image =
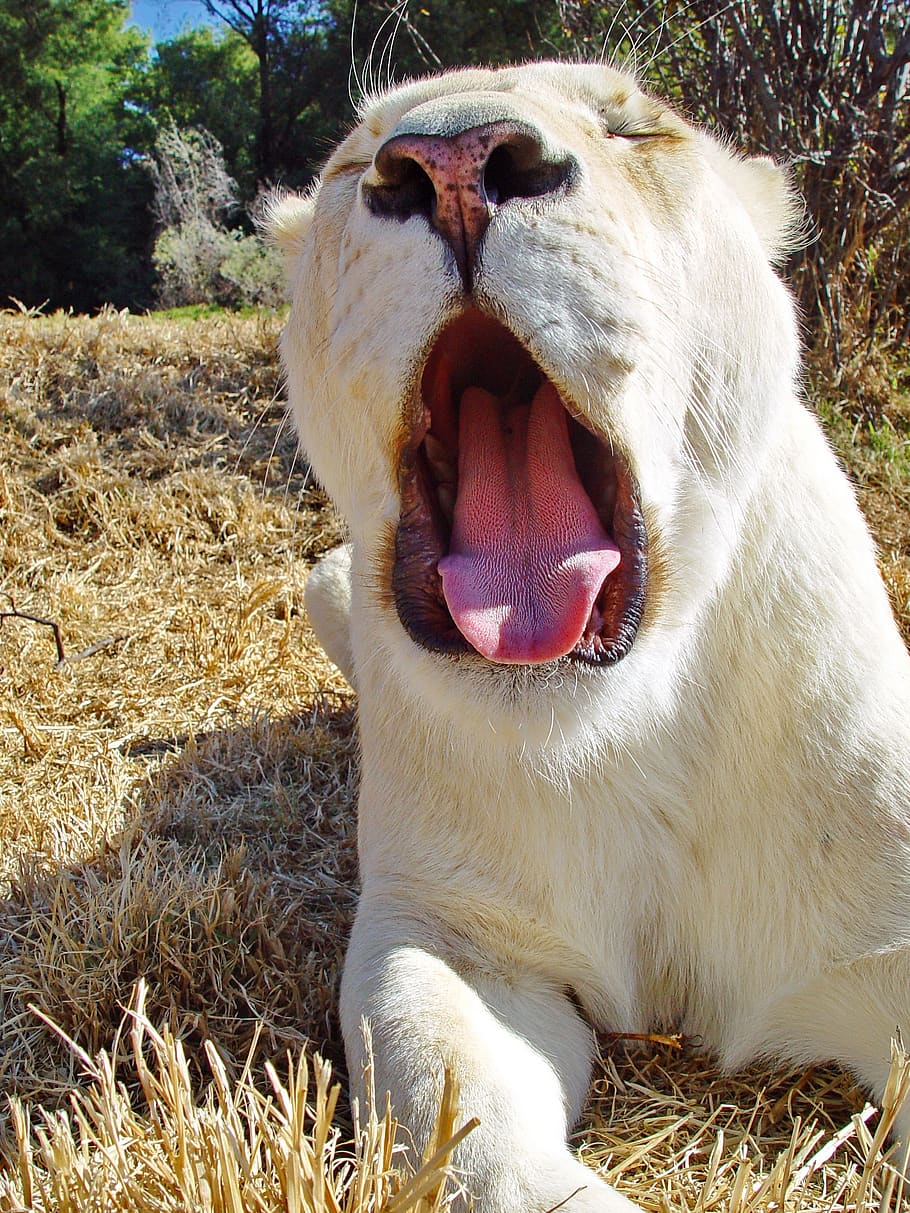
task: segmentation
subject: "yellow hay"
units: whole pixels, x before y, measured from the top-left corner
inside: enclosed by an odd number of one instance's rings
[[[339,527],[299,455],[283,413],[275,350],[281,319],[268,315],[178,321],[108,312],[96,317],[0,315],[0,615],[0,993],[0,1081],[13,1102],[0,1110],[0,1210],[306,1210],[337,1213],[442,1209],[458,1181],[448,1172],[452,1140],[472,1126],[452,1084],[444,1090],[431,1156],[415,1176],[396,1142],[408,1140],[382,1102],[354,1112],[332,1084],[329,1060],[345,1079],[335,1009],[336,983],[356,893],[354,842],[357,756],[352,694],[318,650],[301,611],[303,581],[315,557],[338,539]],[[897,1209],[903,1187],[888,1151],[887,1129],[910,1072],[899,1050],[881,1115],[838,1071],[722,1076],[692,1045],[604,1040],[588,1118],[577,1143],[584,1157],[647,1209],[709,1211]],[[834,413],[831,432],[865,488],[864,501],[882,544],[882,568],[905,627],[910,619],[907,479],[897,475],[910,408],[895,396],[887,444]]]

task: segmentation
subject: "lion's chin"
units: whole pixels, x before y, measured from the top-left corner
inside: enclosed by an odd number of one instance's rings
[[[400,516],[396,532],[392,587],[399,619],[413,639],[428,650],[511,665],[535,665],[567,658],[600,667],[616,663],[631,650],[643,613],[647,586],[648,542],[637,486],[627,459],[573,407],[514,335],[497,320],[472,307],[446,326],[429,350],[420,379],[419,398],[409,410],[399,463]]]

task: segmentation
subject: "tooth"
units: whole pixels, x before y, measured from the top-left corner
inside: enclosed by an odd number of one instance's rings
[[[455,471],[449,459],[448,452],[443,444],[432,433],[427,432],[424,441],[428,462],[437,480],[442,481],[455,481]]]

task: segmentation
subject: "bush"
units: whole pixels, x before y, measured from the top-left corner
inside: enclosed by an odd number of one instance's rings
[[[226,306],[279,306],[284,300],[283,268],[277,253],[262,243],[256,236],[228,230],[203,219],[164,229],[157,238],[152,259],[158,276],[157,297],[163,307],[180,307],[203,303],[214,303]]]
[[[585,0],[558,0],[564,31],[586,55],[606,44],[624,53],[692,118],[730,135],[738,145],[793,166],[808,207],[812,236],[790,267],[812,345],[835,365],[844,365],[853,353],[876,340],[897,346],[908,339],[908,326],[901,308],[910,294],[910,35],[905,0],[731,0],[721,6],[710,0],[655,5],[647,0],[627,0],[612,18],[608,9]]]
[[[277,307],[284,301],[286,293],[284,268],[280,256],[275,249],[265,244],[254,235],[244,235],[237,232],[231,234],[230,246],[225,257],[218,267],[218,273],[225,284],[236,292],[236,302],[245,305],[259,305],[269,307]]]
[[[221,144],[206,130],[181,130],[172,125],[159,132],[152,171],[155,182],[155,215],[161,225],[152,256],[158,279],[156,291],[159,302],[167,308],[214,302],[226,306],[276,306],[283,301],[283,270],[277,253],[252,235],[225,225],[227,217],[238,210],[237,187],[225,168]]]
[[[205,302],[226,302],[219,297],[217,286],[220,266],[226,257],[232,239],[228,232],[204,218],[164,229],[157,238],[153,253],[153,261],[158,277],[156,292],[160,303],[165,307],[180,306]]]

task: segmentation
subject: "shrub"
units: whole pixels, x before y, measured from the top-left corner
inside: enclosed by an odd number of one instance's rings
[[[808,209],[812,237],[791,264],[794,284],[815,351],[841,367],[859,349],[876,340],[898,345],[907,340],[908,326],[901,307],[910,294],[910,37],[905,0],[731,0],[718,6],[714,0],[695,0],[667,5],[628,0],[611,19],[610,10],[583,0],[558,0],[564,31],[587,55],[606,44],[623,52],[691,117],[732,136],[736,144],[793,166]]]
[[[236,183],[226,171],[221,144],[206,130],[181,130],[172,125],[160,130],[152,172],[155,182],[154,212],[161,228],[154,247],[153,261],[158,277],[156,292],[160,303],[167,308],[211,302],[229,306],[277,306],[283,299],[283,272],[278,255],[252,235],[226,226],[227,217],[238,211]]]
[[[228,255],[232,239],[229,232],[204,218],[165,228],[156,239],[153,255],[153,261],[158,277],[156,293],[161,304],[167,307],[180,306],[204,302],[227,302],[219,289],[220,267]]]
[[[264,243],[254,235],[243,235],[236,232],[232,234],[226,255],[220,264],[218,272],[225,283],[236,291],[238,302],[245,305],[278,306],[285,300],[284,266],[277,251]]]

